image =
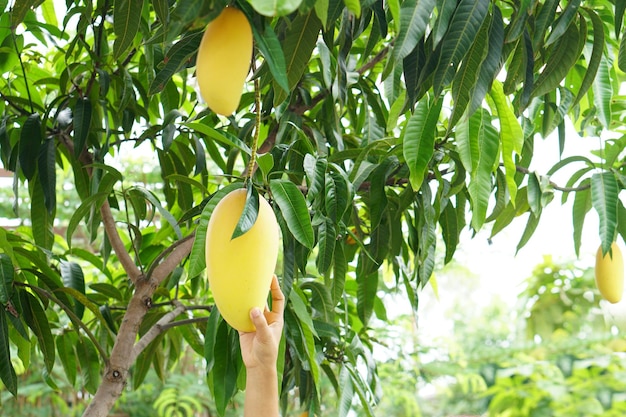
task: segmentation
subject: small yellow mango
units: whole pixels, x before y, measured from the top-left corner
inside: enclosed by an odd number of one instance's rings
[[[230,192],[218,202],[210,218],[206,233],[206,269],[210,287],[217,307],[224,319],[235,329],[248,332],[256,330],[249,316],[250,309],[255,306],[263,310],[265,306],[278,255],[279,245],[279,227],[274,213],[267,200],[259,196],[259,208],[257,218],[253,226],[241,236],[231,239],[244,208],[247,191],[243,188]]]
[[[246,78],[250,68],[253,48],[253,39],[251,27],[244,13],[238,9],[231,7],[226,7],[215,19],[208,23],[199,47],[196,62],[196,75],[201,95],[210,109],[219,114],[226,116],[231,115],[238,107]]]
[[[622,299],[624,287],[624,266],[622,254],[618,245],[614,242],[611,247],[611,251],[603,256],[601,246],[598,250],[596,255],[595,276],[596,284],[602,296],[608,301],[612,303],[617,303]]]

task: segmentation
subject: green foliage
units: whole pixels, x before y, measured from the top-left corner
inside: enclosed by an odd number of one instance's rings
[[[560,192],[562,204],[573,196],[573,251],[578,254],[585,217],[592,212],[600,219],[599,239],[605,249],[619,235],[626,239],[626,210],[619,197],[625,186],[624,106],[619,92],[624,65],[623,6],[609,0],[504,2],[500,1],[273,1],[115,0],[76,2],[0,1],[0,161],[14,175],[11,191],[2,189],[2,200],[14,199],[13,211],[1,215],[21,218],[18,226],[0,231],[2,278],[0,292],[0,379],[12,393],[18,392],[15,357],[27,364],[32,346],[41,359],[50,387],[60,378],[101,396],[112,378],[103,378],[108,363],[132,359],[119,379],[139,388],[151,369],[165,382],[186,344],[207,361],[207,381],[219,412],[226,413],[232,397],[244,385],[237,336],[212,310],[213,301],[204,275],[203,240],[212,207],[229,190],[245,182],[272,203],[282,229],[282,252],[277,271],[288,302],[281,371],[282,405],[286,413],[296,392],[300,408],[320,412],[322,387],[331,386],[343,417],[354,407],[372,416],[381,394],[371,323],[387,316],[381,295],[382,271],[388,268],[416,311],[421,291],[438,264],[452,261],[462,230],[500,232],[519,216],[529,216],[517,250],[529,242],[540,221],[542,210]],[[234,115],[221,118],[203,105],[195,89],[195,56],[204,27],[229,3],[243,10],[253,27],[255,44],[253,72]],[[532,172],[534,140],[550,140],[563,157],[547,172]],[[579,155],[568,136],[575,133],[602,138],[591,155]],[[119,161],[138,154],[149,155],[148,161],[122,166]],[[552,174],[573,171],[558,185]],[[61,363],[61,376],[51,373]]]

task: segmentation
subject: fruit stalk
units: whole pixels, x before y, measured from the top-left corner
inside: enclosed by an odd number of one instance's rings
[[[247,169],[245,179],[247,181],[251,178],[255,165],[261,119],[261,101],[259,80],[257,76],[254,80],[255,104],[255,124],[252,142],[251,147],[251,154],[249,163]],[[253,57],[252,63],[253,73],[257,72],[256,71],[256,65]]]

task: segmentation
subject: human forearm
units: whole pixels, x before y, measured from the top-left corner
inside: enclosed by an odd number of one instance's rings
[[[244,411],[244,417],[279,417],[278,391],[278,383],[276,369],[251,368],[247,370]]]

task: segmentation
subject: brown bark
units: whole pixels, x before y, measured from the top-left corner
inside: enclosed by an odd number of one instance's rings
[[[139,347],[135,350],[138,331],[143,319],[153,303],[151,297],[158,286],[191,251],[193,239],[185,237],[181,244],[175,242],[175,246],[156,268],[149,278],[141,275],[136,279],[134,293],[120,327],[109,359],[106,364],[102,382],[88,407],[83,414],[83,417],[106,417],[122,393],[127,381],[130,369],[140,351]],[[157,327],[151,334],[162,332]]]

